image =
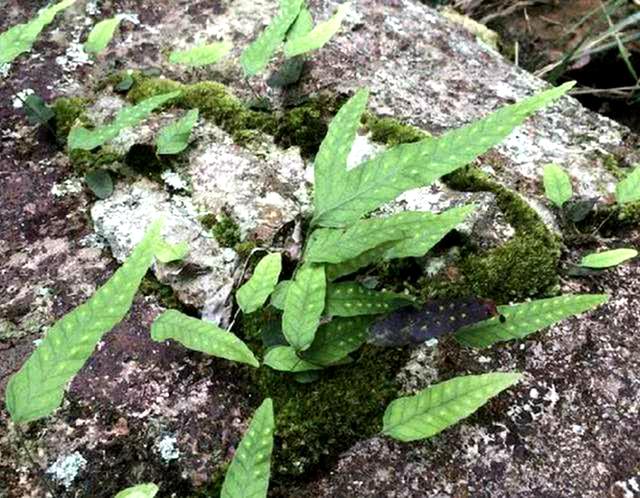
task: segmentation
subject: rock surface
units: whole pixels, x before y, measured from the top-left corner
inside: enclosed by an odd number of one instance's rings
[[[156,267],[159,280],[171,284],[182,302],[201,309],[233,280],[239,255],[204,234],[197,218],[201,211],[229,212],[245,236],[270,241],[282,227],[309,210],[309,167],[295,147],[282,151],[264,136],[260,148],[241,148],[222,130],[203,123],[188,154],[185,189],[173,177],[163,185],[141,178],[119,179],[113,197],[95,203],[50,137],[22,124],[14,95],[29,87],[48,100],[59,95],[114,96],[91,86],[113,68],[160,68],[163,74],[187,82],[207,78],[223,81],[240,97],[252,96],[233,60],[191,73],[168,64],[163,56],[169,44],[180,48],[205,40],[233,39],[235,58],[278,8],[274,1],[213,2],[180,0],[144,3],[118,0],[80,2],[59,17],[30,52],[4,71],[8,84],[0,86],[0,221],[2,268],[0,272],[0,392],[49,325],[87,297],[109,276],[122,259],[141,236],[146,221],[159,212],[167,213],[167,236],[172,242],[188,239],[193,249],[186,263],[203,271],[185,277],[182,264]],[[333,455],[314,481],[289,485],[288,496],[358,496],[632,497],[640,479],[638,346],[632,333],[639,328],[640,265],[634,263],[582,280],[563,279],[564,292],[610,292],[610,304],[581,318],[570,320],[528,339],[478,352],[463,350],[448,341],[418,349],[398,378],[407,393],[462,373],[518,369],[527,372],[524,381],[464,423],[427,442],[404,445],[378,437],[358,442],[340,457]],[[260,402],[249,393],[246,369],[186,351],[178,345],[151,342],[147,330],[162,306],[154,296],[138,298],[129,318],[110,333],[70,387],[64,406],[53,417],[31,425],[24,435],[18,434],[3,410],[0,415],[0,497],[47,496],[42,476],[49,475],[59,497],[113,496],[118,489],[139,481],[156,481],[166,496],[187,496],[227,462],[253,408]],[[261,76],[250,81],[254,91],[269,96],[275,106],[292,106],[318,91],[347,95],[363,85],[371,89],[370,111],[382,116],[392,116],[436,135],[469,122],[544,87],[543,83],[475,41],[473,36],[414,0],[359,0],[342,33],[308,60],[300,86],[271,90]],[[608,197],[614,184],[609,161],[624,167],[638,160],[637,141],[623,126],[588,111],[569,96],[531,119],[478,164],[483,170],[530,202],[550,226],[557,225],[542,192],[540,177],[544,163],[557,162],[569,170],[578,195]],[[487,247],[503,244],[513,233],[489,193],[459,193],[437,186],[410,192],[395,206],[443,209],[474,196],[482,202],[484,216],[466,233]],[[132,14],[106,53],[93,62],[79,48],[93,21],[123,12]],[[43,2],[8,1],[0,30],[33,16]],[[611,245],[639,246],[635,227],[606,242]],[[314,1],[310,4],[316,19],[326,19],[338,3]],[[582,249],[565,253],[564,261],[578,261]],[[144,128],[134,141],[146,141],[152,133]],[[19,441],[27,445],[35,462],[31,464]],[[483,231],[501,234],[482,241]],[[107,110],[122,102],[110,100]]]

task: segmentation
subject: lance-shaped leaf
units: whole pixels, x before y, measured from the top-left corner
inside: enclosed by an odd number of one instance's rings
[[[170,339],[175,340],[190,349],[218,357],[250,365],[259,368],[259,363],[245,343],[232,333],[224,330],[212,323],[187,316],[175,310],[167,310],[154,321],[151,328],[151,336],[153,340],[160,342]]]
[[[501,319],[494,318],[460,330],[455,336],[456,340],[466,346],[481,348],[490,346],[495,343],[515,339],[520,339],[530,334],[545,328],[564,319],[584,312],[600,305],[608,300],[608,296],[601,294],[585,295],[567,295],[528,302],[507,306],[498,306],[498,312],[505,318]]]
[[[335,264],[330,264],[326,265],[326,276],[329,281],[333,281],[341,277],[355,272],[362,268],[366,267],[382,260],[387,252],[395,243],[395,241],[390,241],[362,253],[354,258]]]
[[[6,391],[6,406],[14,422],[27,422],[47,416],[60,406],[66,385],[82,367],[93,351],[100,339],[126,316],[142,279],[153,262],[154,249],[160,237],[162,223],[156,222],[149,229],[143,240],[139,243],[123,264],[114,274],[89,300],[72,310],[54,324],[36,349],[16,374],[10,378]]]
[[[573,192],[570,178],[563,168],[555,164],[549,164],[544,167],[543,176],[543,181],[545,190],[545,194],[558,208],[562,207],[564,203],[571,199]]]
[[[345,180],[347,172],[347,159],[353,144],[360,121],[368,100],[369,92],[365,89],[361,89],[346,102],[340,109],[329,125],[327,133],[319,148],[314,161],[314,203],[316,212],[321,212],[328,206],[332,205],[344,196]]]
[[[302,353],[301,357],[313,364],[324,366],[329,366],[341,361],[350,353],[358,349],[366,340],[368,333],[368,328],[373,318],[366,316],[357,316],[359,317],[341,318],[335,318],[330,322],[319,327],[314,340],[310,348]]]
[[[193,67],[198,67],[213,64],[219,61],[229,53],[233,47],[232,43],[225,41],[201,45],[181,51],[172,51],[168,59],[172,63],[185,65]]]
[[[294,40],[309,33],[313,28],[313,20],[310,11],[303,1],[298,15],[286,34],[286,40]]]
[[[385,412],[383,420],[383,433],[395,439],[406,442],[428,438],[451,426],[470,415],[487,402],[491,398],[520,380],[522,374],[516,373],[488,373],[490,374],[462,376],[432,386],[415,395],[397,399],[390,403]]]
[[[285,46],[285,56],[289,58],[322,48],[338,31],[351,6],[349,2],[339,5],[337,12],[328,20],[319,24],[305,35],[288,40]]]
[[[330,284],[327,289],[327,296],[326,313],[331,316],[351,317],[362,315],[369,315],[386,313],[413,303],[413,299],[408,296],[392,292],[370,290],[356,282],[341,282],[343,283]]]
[[[119,111],[114,121],[106,125],[101,126],[91,130],[81,127],[75,127],[71,129],[68,138],[68,146],[70,150],[76,149],[89,150],[97,148],[118,135],[122,129],[132,127],[137,125],[157,108],[181,94],[177,91],[148,98],[134,106],[127,107]]]
[[[313,341],[325,303],[326,283],[324,266],[307,264],[300,268],[288,288],[285,303],[282,320],[283,326],[283,332],[289,344],[299,351],[307,349]]]
[[[112,39],[116,30],[123,17],[118,15],[112,18],[101,21],[96,24],[91,31],[84,45],[84,51],[97,54],[105,50]]]
[[[424,304],[399,309],[377,320],[370,328],[369,342],[382,347],[394,347],[417,344],[452,333],[466,326],[482,321],[499,314],[494,303],[488,300],[473,298],[446,300],[442,299],[429,301]]]
[[[279,13],[270,23],[254,42],[251,43],[243,52],[241,56],[240,61],[246,75],[251,76],[256,75],[266,67],[271,57],[281,44],[290,28],[298,16],[304,0],[280,0],[280,9]]]
[[[276,346],[269,350],[266,354],[263,360],[264,364],[275,370],[290,372],[299,372],[322,369],[322,367],[311,363],[298,356],[298,355],[295,349],[289,346]]]
[[[269,484],[271,455],[272,455],[275,426],[272,400],[268,397],[255,412],[250,424],[237,449],[225,477],[221,492],[220,498],[266,498]]]
[[[38,15],[29,22],[17,25],[12,27],[0,35],[0,66],[7,63],[11,62],[22,53],[27,52],[31,49],[33,44],[42,30],[53,21],[57,13],[65,9],[74,4],[76,0],[64,0],[39,11]]]
[[[475,205],[467,205],[450,209],[440,214],[424,213],[419,213],[419,216],[415,216],[415,230],[411,237],[399,241],[393,244],[384,254],[384,259],[388,260],[409,257],[419,257],[423,256],[432,248],[448,233],[461,223],[475,209]]]
[[[162,155],[177,154],[181,152],[187,148],[192,130],[194,126],[198,121],[199,113],[198,109],[192,109],[186,113],[183,117],[168,125],[162,129],[156,141],[157,153]]]
[[[282,266],[280,253],[272,253],[262,258],[256,267],[251,278],[244,285],[240,287],[236,293],[236,299],[240,307],[244,313],[251,313],[262,307],[277,285]]]
[[[437,215],[427,212],[402,212],[386,218],[374,218],[361,220],[346,229],[317,229],[312,233],[305,257],[309,261],[339,264],[357,258],[363,253],[379,247],[389,242],[393,242],[383,254],[384,259],[422,256],[453,228],[461,222],[475,208],[472,206],[462,206]],[[360,262],[367,263],[366,259]]]
[[[640,201],[640,166],[636,166],[634,170],[625,178],[616,185],[615,194],[616,200],[619,204],[623,204],[633,202]]]
[[[140,484],[126,489],[119,492],[114,498],[154,498],[159,491],[159,487],[152,483],[148,483],[144,484]]]
[[[591,268],[607,268],[618,265],[637,256],[639,252],[634,249],[623,248],[588,254],[582,258],[580,266]]]
[[[189,251],[189,246],[187,242],[180,242],[176,244],[171,244],[161,239],[157,245],[154,254],[157,260],[162,263],[168,263],[184,259]]]
[[[274,307],[280,310],[284,310],[285,303],[286,297],[291,282],[290,280],[286,280],[278,283],[275,288],[271,296],[270,304]]]
[[[441,176],[449,173],[469,163],[504,139],[531,114],[557,99],[569,90],[575,83],[570,82],[514,104],[501,108],[483,119],[459,129],[451,131],[436,139],[428,138],[415,143],[398,145],[370,160],[347,172],[344,189],[340,199],[334,200],[315,212],[312,224],[333,227],[338,227],[352,224],[365,214],[394,199],[403,192],[410,189],[428,185]]]

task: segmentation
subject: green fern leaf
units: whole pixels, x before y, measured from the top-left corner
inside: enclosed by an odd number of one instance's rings
[[[404,212],[385,218],[372,218],[359,221],[346,229],[317,229],[312,233],[305,257],[306,261],[338,264],[356,258],[363,253],[389,242],[394,242],[383,255],[384,259],[389,259],[423,255],[430,249],[447,233],[462,221],[475,208],[472,206],[465,206],[446,211],[439,215],[426,212]]]
[[[221,492],[221,498],[266,498],[269,484],[271,453],[272,455],[275,426],[272,400],[267,397],[256,411],[251,422],[236,451],[233,459],[227,471]]]
[[[16,25],[1,34],[0,35],[0,66],[11,62],[21,54],[30,51],[35,41],[43,29],[50,24],[58,13],[63,10],[74,4],[76,0],[65,0],[40,10],[37,16],[29,22]]]
[[[616,185],[615,193],[616,201],[620,204],[624,204],[632,202],[640,201],[640,166],[636,166],[636,168],[625,178]]]
[[[113,37],[117,28],[122,20],[122,16],[115,16],[115,17],[98,22],[91,31],[84,45],[84,49],[86,52],[98,54],[106,49]]]
[[[304,265],[298,271],[294,279],[288,288],[282,319],[284,335],[291,346],[300,351],[307,349],[313,341],[325,303],[326,281],[324,267],[317,265]]]
[[[368,335],[368,328],[374,318],[367,316],[357,316],[359,317],[341,318],[336,318],[318,328],[314,341],[308,350],[304,351],[301,355],[303,359],[313,364],[325,367],[335,364],[346,358],[348,354],[356,350],[362,346],[366,340]]]
[[[126,316],[142,279],[152,264],[155,247],[160,239],[161,223],[156,221],[149,229],[143,240],[139,243],[124,263],[107,282],[87,301],[68,313],[54,324],[36,349],[17,373],[10,378],[6,391],[6,406],[14,422],[27,422],[47,416],[60,406],[66,385],[82,367],[93,351],[100,339]]]
[[[121,491],[114,498],[154,498],[159,490],[158,486],[152,483],[147,483],[134,486]]]
[[[341,227],[354,223],[364,215],[385,203],[395,199],[398,195],[407,190],[428,185],[441,176],[449,173],[469,163],[505,138],[530,115],[558,98],[568,91],[575,83],[568,83],[524,100],[519,103],[502,108],[483,119],[464,127],[447,133],[438,139],[428,138],[415,143],[399,145],[388,150],[376,157],[347,172],[344,189],[341,198],[315,212],[312,224],[329,227]]]
[[[187,348],[214,356],[250,365],[259,368],[259,363],[249,348],[234,334],[222,329],[214,324],[190,317],[175,310],[167,310],[154,320],[151,329],[151,336],[154,341],[160,342],[170,339],[176,340]]]
[[[326,274],[328,281],[333,281],[343,276],[348,275],[382,260],[389,249],[392,248],[396,241],[392,241],[380,245],[374,248],[364,252],[357,256],[340,263],[326,265]]]
[[[296,19],[293,24],[290,28],[286,35],[286,40],[294,40],[309,33],[313,28],[313,20],[310,12],[307,7],[303,2],[299,13]]]
[[[588,254],[582,258],[580,266],[599,269],[603,268],[607,268],[618,265],[637,256],[639,252],[634,249],[623,248]]]
[[[157,245],[154,252],[154,255],[159,262],[164,263],[168,263],[184,259],[189,251],[189,246],[187,242],[182,242],[175,244],[170,244],[163,240],[160,240]]]
[[[178,154],[187,148],[192,130],[198,120],[199,114],[198,109],[192,109],[186,113],[183,117],[163,128],[160,133],[156,141],[157,153],[163,155]]]
[[[540,330],[564,319],[587,311],[607,301],[609,296],[602,294],[587,295],[566,295],[507,306],[499,306],[498,311],[505,318],[504,323],[497,317],[476,324],[462,329],[455,335],[456,340],[466,346],[480,348],[487,347],[499,342],[523,338],[530,334]]]
[[[326,314],[331,316],[348,317],[386,313],[405,306],[413,304],[413,300],[410,297],[392,292],[376,291],[368,289],[356,282],[343,282],[329,285],[327,289],[327,295]]]
[[[116,137],[120,132],[123,129],[135,126],[148,116],[154,110],[174,98],[180,95],[181,91],[177,91],[148,98],[136,105],[122,109],[112,123],[91,130],[81,127],[75,127],[71,129],[68,138],[68,144],[69,150],[77,149],[86,150],[92,150],[102,145],[108,141]]]
[[[304,0],[280,0],[280,12],[271,22],[255,41],[250,44],[243,52],[241,56],[240,61],[246,75],[251,76],[255,75],[264,70],[272,56],[281,44],[290,28],[295,21],[299,14]]]
[[[562,208],[564,203],[571,199],[573,192],[570,178],[563,168],[555,164],[549,164],[544,167],[543,177],[543,181],[547,198],[553,202],[558,208]]]
[[[369,94],[367,89],[361,89],[342,106],[329,125],[327,133],[319,148],[314,161],[314,203],[316,212],[321,212],[344,196],[345,178],[347,174],[347,161],[361,118],[366,106]]]
[[[419,213],[419,216],[415,216],[415,230],[411,237],[406,238],[395,243],[384,253],[384,259],[388,260],[409,257],[422,257],[432,248],[448,233],[461,223],[463,222],[466,217],[474,211],[475,205],[466,205],[459,207],[450,209],[439,214],[425,213]]]
[[[351,6],[349,2],[339,5],[337,12],[328,20],[318,25],[305,35],[293,38],[287,41],[285,45],[285,56],[289,58],[322,48],[338,31]]]
[[[290,280],[286,280],[278,283],[275,288],[271,296],[270,304],[277,309],[284,310],[285,303],[286,297],[291,282]]]
[[[520,380],[522,374],[516,373],[488,373],[490,374],[462,376],[432,386],[413,396],[402,397],[391,402],[385,412],[383,420],[383,433],[395,439],[406,442],[428,438],[451,426],[470,415],[487,402],[491,398]]]
[[[280,253],[273,253],[263,257],[257,265],[251,278],[242,286],[238,290],[236,294],[236,299],[240,308],[245,313],[251,313],[261,308],[272,293],[276,287],[282,266]]]
[[[290,372],[300,372],[323,369],[322,367],[311,363],[298,356],[298,355],[295,349],[289,346],[277,346],[267,351],[264,357],[263,363],[275,370]]]
[[[199,67],[216,63],[228,54],[233,47],[232,43],[225,41],[201,45],[181,51],[172,51],[168,59],[171,63],[184,65],[194,67]]]

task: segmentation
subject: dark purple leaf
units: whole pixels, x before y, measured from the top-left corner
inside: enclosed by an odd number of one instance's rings
[[[389,314],[373,323],[369,330],[369,342],[376,345],[385,347],[402,346],[410,344],[418,344],[443,335],[452,333],[463,327],[485,320],[498,314],[495,303],[491,301],[477,298],[467,298],[469,299],[446,300],[434,300],[426,303],[417,308],[412,306],[404,307]]]

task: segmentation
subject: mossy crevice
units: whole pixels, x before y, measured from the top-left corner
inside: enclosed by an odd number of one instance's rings
[[[420,279],[419,287],[423,298],[454,297],[471,294],[493,299],[502,303],[520,300],[534,296],[551,294],[557,286],[559,281],[557,269],[561,255],[561,241],[546,226],[532,207],[515,192],[496,182],[475,166],[466,166],[442,178],[446,185],[455,190],[467,192],[492,192],[496,197],[496,201],[506,220],[516,230],[514,237],[499,247],[481,251],[469,240],[465,241],[454,269],[445,275]],[[366,125],[375,141],[390,146],[402,143],[410,143],[431,136],[418,128],[404,124],[391,118],[378,118],[367,116]]]
[[[275,112],[251,109],[238,98],[221,82],[207,81],[190,84],[184,84],[164,78],[142,76],[139,72],[132,75],[134,82],[126,98],[134,104],[153,96],[179,90],[183,92],[172,104],[187,109],[198,108],[203,116],[222,128],[240,145],[244,145],[252,140],[257,131],[273,136],[275,143],[283,147],[299,146],[304,157],[310,157],[316,152],[326,132],[328,123],[339,107],[341,100],[329,94],[322,94],[313,97],[295,107]]]

